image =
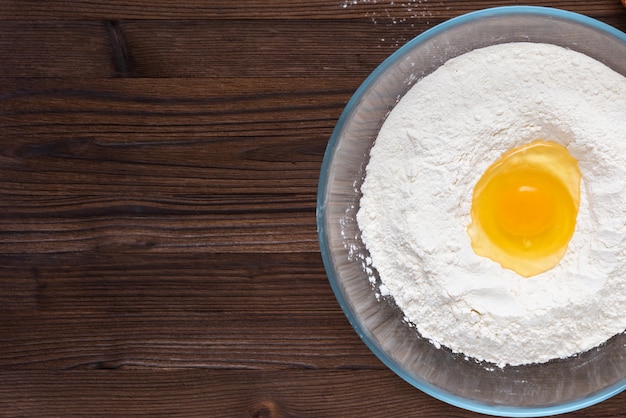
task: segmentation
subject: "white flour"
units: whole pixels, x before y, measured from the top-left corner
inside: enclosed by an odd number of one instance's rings
[[[425,338],[476,359],[512,365],[549,361],[592,349],[626,328],[626,78],[583,54],[546,44],[512,43],[477,50],[453,59],[418,83],[404,96],[388,117],[370,154],[357,218],[364,242],[383,283],[381,292],[388,293]],[[508,149],[540,138],[563,144],[578,161],[582,175],[580,208],[575,232],[566,255],[554,269],[526,279],[473,252],[466,229],[469,223],[473,187],[488,166]]]

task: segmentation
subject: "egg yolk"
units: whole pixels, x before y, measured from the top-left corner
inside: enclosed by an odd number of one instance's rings
[[[557,265],[566,252],[575,228],[580,198],[580,173],[577,162],[562,145],[542,140],[538,140],[510,150],[488,168],[477,183],[473,192],[471,214],[472,224],[467,228],[475,254],[490,258],[505,268],[510,269],[523,276],[528,277],[544,272]]]

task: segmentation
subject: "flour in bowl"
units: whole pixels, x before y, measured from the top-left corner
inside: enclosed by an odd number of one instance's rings
[[[474,358],[500,364],[520,365],[567,357],[594,348],[626,328],[626,78],[586,55],[553,45],[530,43],[509,43],[475,50],[451,60],[417,83],[399,102],[387,118],[372,149],[365,176],[357,219],[363,240],[384,287],[423,337]],[[531,277],[523,277],[474,252],[468,234],[473,190],[484,171],[506,151],[538,139],[562,144],[577,161],[581,173],[580,200],[575,229],[563,258],[555,267]]]

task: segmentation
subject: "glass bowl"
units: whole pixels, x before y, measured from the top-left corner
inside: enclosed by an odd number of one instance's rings
[[[387,298],[381,298],[375,283],[370,283],[366,260],[367,255],[356,220],[362,183],[370,150],[386,116],[402,96],[420,79],[432,72],[449,59],[480,47],[517,41],[550,43],[581,52],[604,63],[626,77],[626,34],[594,19],[571,12],[541,7],[512,6],[488,9],[467,14],[447,21],[417,36],[383,62],[363,83],[348,103],[331,137],[325,154],[320,176],[317,205],[317,224],[322,256],[330,283],[338,301],[357,333],[378,358],[403,379],[429,395],[453,405],[477,412],[502,416],[545,416],[577,410],[599,402],[626,389],[626,334],[617,335],[604,344],[587,352],[565,359],[552,360],[545,363],[501,368],[478,362],[444,348],[437,348],[404,321],[402,312]]]

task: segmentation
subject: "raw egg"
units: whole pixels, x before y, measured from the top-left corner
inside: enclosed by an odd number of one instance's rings
[[[546,271],[557,265],[566,252],[570,240],[574,232],[580,199],[580,172],[577,161],[564,146],[553,142],[537,140],[506,152],[484,172],[473,190],[471,213],[472,222],[468,228],[472,248],[477,255],[490,258],[504,268],[512,270],[526,278]]]

